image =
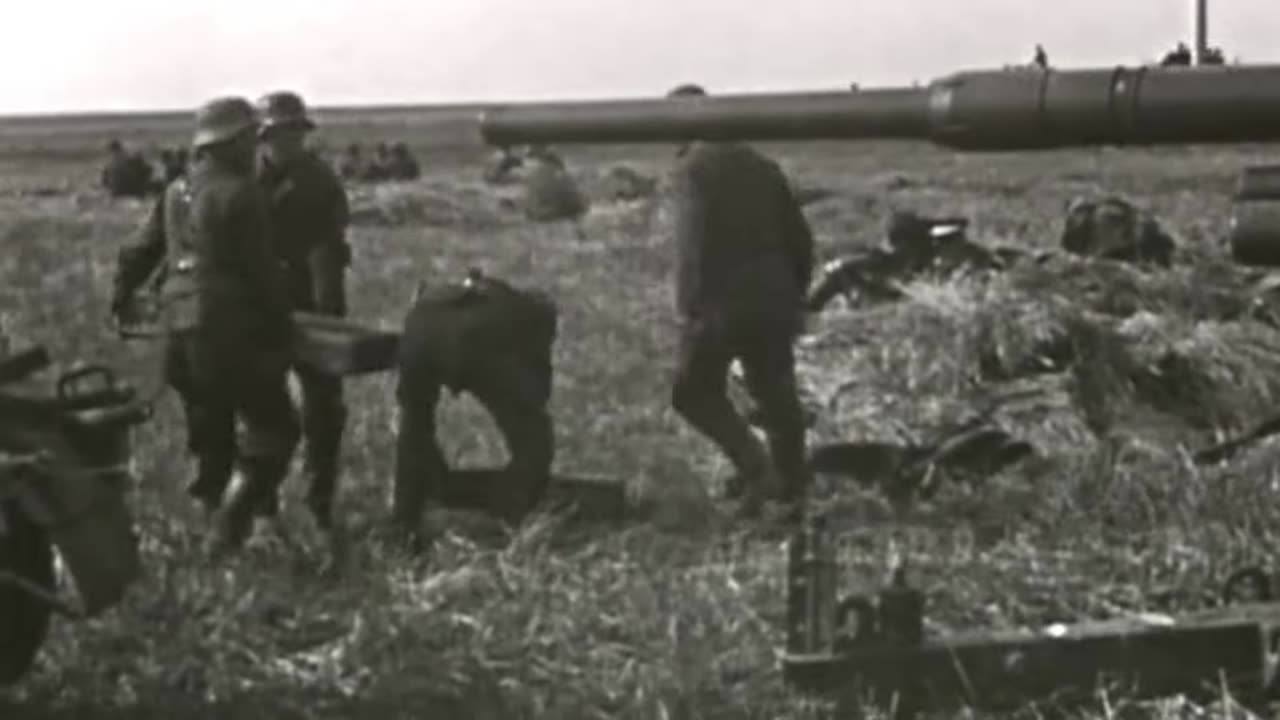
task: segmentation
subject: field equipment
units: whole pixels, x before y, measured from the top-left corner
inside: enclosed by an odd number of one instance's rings
[[[400,333],[349,319],[306,312],[294,312],[293,316],[295,331],[292,347],[294,362],[328,375],[341,376],[361,375],[393,369],[396,364]],[[117,333],[125,339],[158,339],[169,333],[160,320],[163,312],[158,299],[149,294],[134,297],[124,316],[127,321],[116,326]]]
[[[1056,624],[1040,630],[975,630],[942,637],[927,637],[924,631],[925,597],[907,584],[900,566],[889,585],[873,596],[838,597],[834,536],[820,517],[792,536],[788,544],[787,646],[782,663],[786,679],[800,690],[833,701],[837,717],[857,716],[868,699],[895,710],[896,717],[911,717],[923,711],[963,707],[1004,712],[1039,701],[1058,707],[1094,700],[1098,688],[1122,684],[1127,698],[1149,698],[1180,694],[1210,702],[1229,690],[1236,701],[1256,710],[1277,696],[1275,645],[1280,639],[1280,605],[1254,601],[1235,604],[1243,586],[1253,585],[1259,601],[1273,597],[1268,577],[1255,567],[1239,571],[1228,580],[1222,595],[1225,606],[1177,617],[1154,615],[1070,625]]]
[[[95,616],[118,603],[139,572],[138,550],[125,493],[131,477],[129,429],[150,417],[150,402],[137,396],[133,388],[118,383],[109,368],[90,365],[61,375],[54,396],[32,397],[8,391],[0,393],[0,686],[17,681],[30,667],[47,632],[52,611],[72,617]],[[45,349],[37,347],[0,360],[0,384],[8,385],[27,378],[51,363]],[[56,597],[54,559],[55,547],[74,583],[82,606],[77,609]]]
[[[861,89],[857,91],[798,92],[502,105],[489,108],[479,117],[482,140],[499,148],[532,143],[678,143],[693,140],[794,141],[880,139],[923,140],[960,151],[1023,151],[1085,146],[1141,146],[1174,144],[1274,142],[1280,139],[1280,65],[1121,67],[1060,70],[1035,67],[958,72],[922,87]],[[1265,166],[1244,170],[1227,240],[1241,264],[1277,266],[1280,262],[1280,168]]]

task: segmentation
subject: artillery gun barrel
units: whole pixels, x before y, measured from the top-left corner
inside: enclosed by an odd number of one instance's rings
[[[919,139],[963,151],[1015,151],[1079,146],[1270,142],[1280,140],[1280,64],[1182,67],[1122,67],[1062,70],[1027,68],[959,72],[918,88],[885,88],[835,92],[769,93],[695,97],[517,104],[491,107],[480,115],[480,132],[484,142],[497,147],[542,143],[674,143],[695,140],[787,141],[881,139]]]

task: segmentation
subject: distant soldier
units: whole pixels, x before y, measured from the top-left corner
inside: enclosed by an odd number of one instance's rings
[[[392,179],[401,180],[411,180],[419,178],[421,173],[420,166],[412,154],[407,144],[403,142],[397,142],[390,149],[390,160],[389,175]]]
[[[324,160],[306,148],[304,139],[316,126],[309,116],[303,100],[295,93],[285,91],[268,94],[260,100],[262,153],[258,176],[266,197],[277,250],[285,268],[293,309],[335,316],[346,315],[345,273],[352,256],[345,235],[349,221],[349,203],[342,181]],[[346,418],[341,379],[300,367],[293,368],[302,391],[302,430],[305,443],[305,469],[309,483],[308,506],[321,528],[330,526],[333,500],[336,492],[341,440]],[[276,512],[273,502],[264,509],[268,515]]]
[[[566,169],[564,161],[556,154],[543,145],[534,145],[527,149],[524,160],[524,214],[528,219],[539,222],[562,220],[572,221],[579,238],[583,238],[583,231],[577,223],[589,208],[586,199],[579,190],[573,178]]]
[[[1048,69],[1049,65],[1047,54],[1042,45],[1036,43],[1033,64],[1043,69]]]
[[[164,178],[164,184],[167,186],[177,179],[185,174],[187,165],[187,153],[186,149],[182,147],[170,149],[163,149],[161,155],[161,161],[163,166]]]
[[[781,489],[780,500],[798,510],[810,483],[806,460],[805,422],[795,377],[793,343],[801,329],[803,308],[812,270],[814,238],[781,167],[748,146],[740,143],[697,141],[682,147],[673,173],[671,189],[678,260],[675,283],[677,308],[681,322],[679,359],[671,403],[678,413],[728,455],[745,487],[741,511],[746,517],[758,514],[768,493]],[[767,452],[727,398],[727,369],[735,359],[741,363],[748,389],[761,409],[771,451]],[[700,89],[671,93],[677,99],[704,94]]]
[[[384,142],[379,142],[375,148],[374,156],[363,169],[362,176],[364,180],[371,182],[381,182],[390,179],[389,169],[391,165],[391,157],[389,146]]]
[[[202,469],[190,491],[212,509],[220,506],[238,458],[246,479],[216,516],[211,550],[236,550],[252,531],[255,512],[274,494],[286,475],[298,435],[298,421],[288,393],[286,378],[293,330],[287,287],[274,252],[265,200],[253,177],[257,122],[252,105],[244,99],[231,97],[210,100],[197,111],[194,138],[195,157],[188,181],[171,184],[153,224],[137,245],[122,251],[112,306],[117,316],[127,313],[130,296],[162,261],[165,323],[172,334],[200,417],[197,444]],[[236,419],[245,424],[244,444],[237,449]]]
[[[552,348],[556,336],[558,311],[551,300],[539,292],[518,288],[473,269],[464,281],[421,291],[405,320],[400,350],[397,396],[399,420],[392,514],[393,526],[416,542],[424,512],[439,503],[441,485],[450,471],[438,443],[435,414],[443,389],[471,394],[487,409],[503,436],[510,458],[506,469],[511,488],[504,504],[508,519],[518,521],[541,500],[549,483],[554,454],[553,423],[548,411],[552,385]]]
[[[490,158],[483,173],[483,178],[486,183],[493,184],[504,184],[514,181],[514,172],[523,166],[523,157],[507,148],[502,148],[495,151]]]
[[[156,190],[156,185],[153,181],[153,169],[138,153],[128,153],[118,140],[113,139],[107,144],[108,159],[100,178],[102,185],[112,197],[128,197],[141,198]]]
[[[1192,54],[1189,47],[1183,42],[1179,42],[1174,50],[1165,55],[1161,63],[1162,66],[1190,66],[1192,62]]]
[[[364,173],[364,160],[359,143],[351,143],[346,149],[338,164],[338,170],[341,177],[347,180],[354,180],[361,179]]]

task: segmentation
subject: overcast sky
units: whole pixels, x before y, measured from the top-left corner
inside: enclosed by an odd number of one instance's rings
[[[255,94],[277,87],[294,87],[315,104],[448,102],[452,101],[659,94],[682,81],[698,81],[714,91],[831,88],[925,81],[961,68],[992,67],[1029,60],[1036,41],[1044,44],[1053,64],[1068,66],[1128,64],[1155,59],[1179,40],[1192,40],[1192,0],[503,0],[7,0],[0,31],[0,112],[188,108],[217,93]],[[1280,62],[1280,0],[1210,0],[1209,42],[1249,62]]]

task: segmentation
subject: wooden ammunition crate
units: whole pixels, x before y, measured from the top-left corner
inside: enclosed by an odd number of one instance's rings
[[[395,368],[399,344],[399,333],[359,323],[348,319],[302,312],[296,312],[294,316],[296,331],[293,347],[295,361],[299,364],[329,375],[346,376],[378,372]]]

